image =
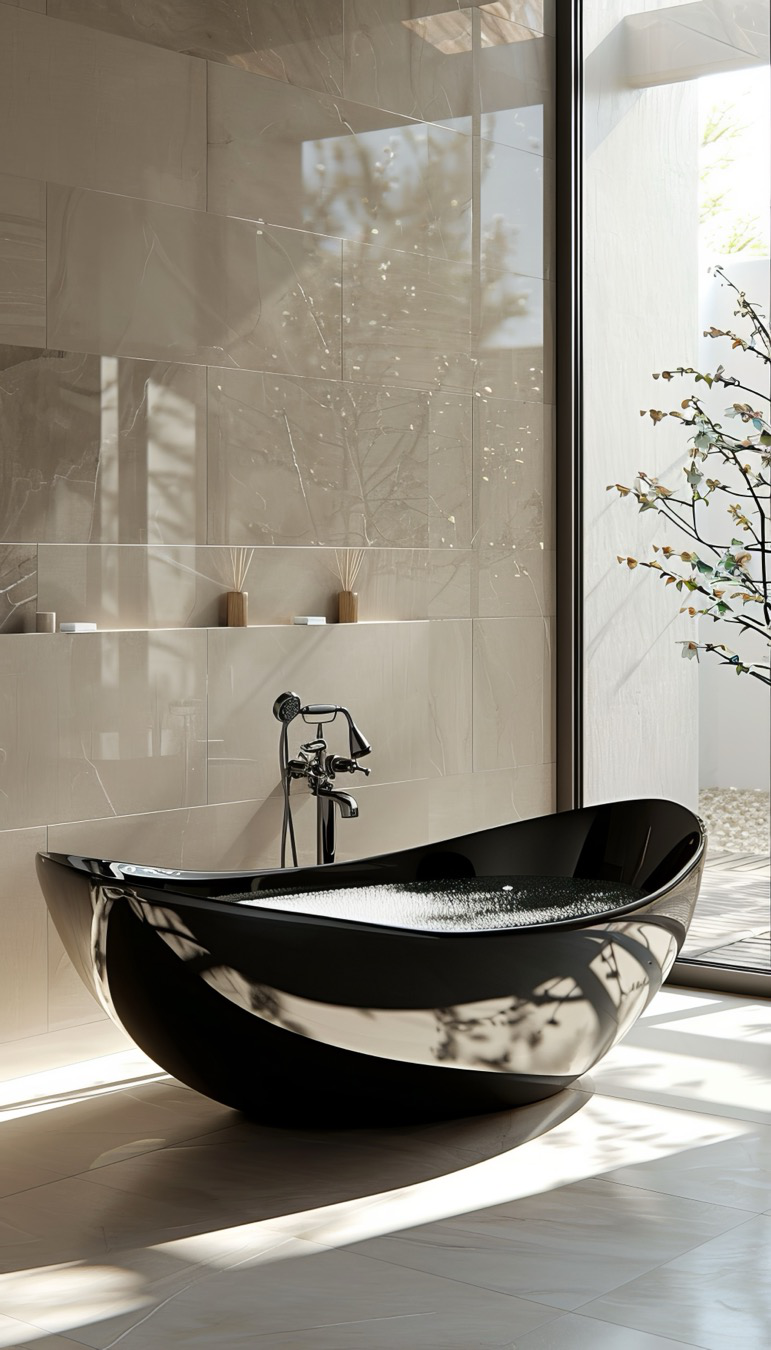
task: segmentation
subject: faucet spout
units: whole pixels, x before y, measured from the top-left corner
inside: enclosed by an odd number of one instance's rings
[[[358,804],[352,795],[344,791],[333,788],[325,783],[320,783],[317,788],[317,795],[327,800],[331,803],[336,803],[342,819],[350,819],[358,817]]]

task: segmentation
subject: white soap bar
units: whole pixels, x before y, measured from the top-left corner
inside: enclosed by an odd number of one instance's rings
[[[86,622],[61,622],[58,630],[63,633],[72,633],[97,632],[97,627],[96,623]]]
[[[326,624],[326,618],[322,616],[293,616],[292,624],[299,625],[322,625]]]

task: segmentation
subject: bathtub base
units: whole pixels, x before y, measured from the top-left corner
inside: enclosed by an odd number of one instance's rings
[[[127,908],[115,908],[106,951],[113,1017],[144,1052],[170,1074],[194,1089],[265,1124],[328,1127],[408,1123],[499,1111],[545,1099],[571,1085],[576,1075],[544,1076],[443,1068],[376,1057],[311,1040],[252,1016],[188,973],[167,946],[147,939],[148,931]]]

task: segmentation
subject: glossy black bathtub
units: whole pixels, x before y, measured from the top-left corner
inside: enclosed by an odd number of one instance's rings
[[[266,1121],[349,1123],[431,1118],[500,1109],[549,1097],[589,1070],[627,1031],[660,987],[684,941],[697,899],[706,843],[702,822],[680,804],[642,799],[603,805],[507,825],[379,857],[321,867],[223,874],[167,870],[74,855],[38,854],[39,881],[63,943],[87,986],[140,1047],[167,1071],[200,1092]]]

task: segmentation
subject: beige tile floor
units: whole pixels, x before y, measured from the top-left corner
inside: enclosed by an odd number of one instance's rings
[[[0,1049],[0,1346],[60,1350],[81,1346],[127,1350],[247,1350],[671,1350],[688,1345],[713,1350],[768,1350],[771,1336],[771,1004],[675,989],[661,993],[638,1025],[591,1076],[551,1101],[514,1112],[425,1126],[329,1133],[262,1128],[174,1083],[106,1024],[30,1040]]]

